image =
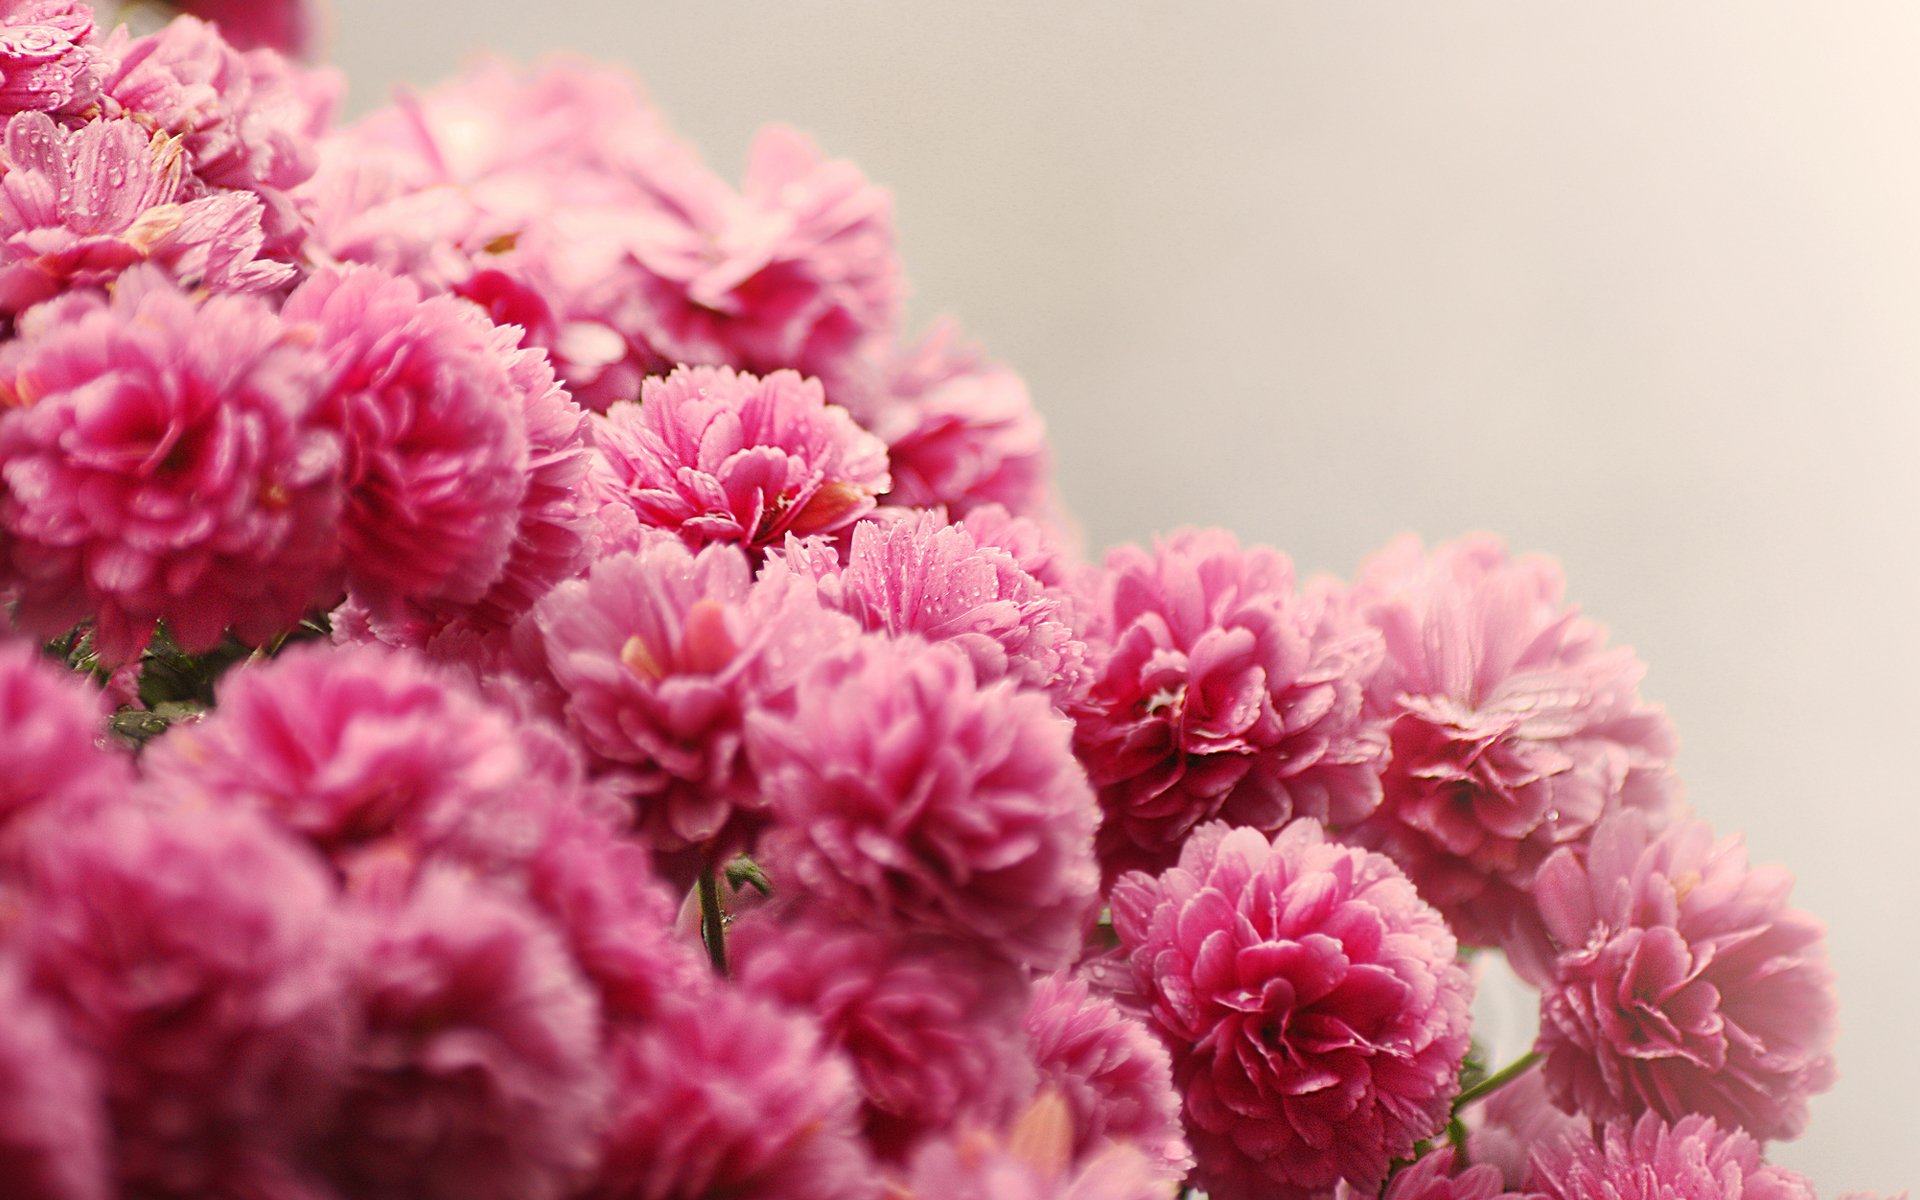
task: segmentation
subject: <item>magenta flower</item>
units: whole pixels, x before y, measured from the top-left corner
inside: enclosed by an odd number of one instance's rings
[[[1194,832],[1175,867],[1156,878],[1137,872],[1123,876],[1110,892],[1114,924],[1155,1028],[1172,1053],[1175,1085],[1183,1092],[1188,1133],[1198,1165],[1191,1181],[1219,1200],[1312,1196],[1345,1179],[1358,1189],[1377,1189],[1392,1162],[1444,1126],[1468,1039],[1470,980],[1455,960],[1455,938],[1394,865],[1382,856],[1328,842],[1316,822],[1301,820],[1273,837],[1215,822]]]
[[[5,1180],[11,1200],[108,1200],[113,1194],[107,1156],[107,1118],[98,1067],[65,1038],[50,1007],[28,990],[16,962],[0,950],[0,1011],[7,1015],[0,1023],[0,1180]]]
[[[724,540],[758,553],[792,535],[838,532],[874,507],[874,497],[889,487],[884,447],[841,409],[826,403],[819,383],[782,370],[760,379],[724,368],[682,368],[662,380],[647,380],[640,404],[617,404],[594,422],[594,437],[610,470],[611,498],[633,507],[642,525],[677,531],[691,546]]]
[[[0,741],[0,865],[9,857],[8,843],[22,822],[50,812],[63,812],[76,803],[121,801],[133,784],[130,758],[106,745],[108,705],[103,694],[77,675],[44,658],[30,641],[9,639],[0,642],[0,727],[6,734]]]
[[[1792,876],[1780,867],[1749,868],[1738,837],[1717,841],[1707,824],[1686,819],[1658,833],[1644,815],[1627,811],[1597,826],[1585,855],[1564,847],[1542,867],[1533,894],[1557,954],[1543,988],[1539,1042],[1548,1084],[1558,1105],[1599,1120],[1654,1112],[1674,1122],[1693,1112],[1762,1139],[1792,1138],[1806,1125],[1808,1097],[1832,1086],[1836,999],[1820,922],[1786,904]]]
[[[266,48],[291,56],[305,55],[314,40],[317,17],[312,0],[165,0],[174,8],[215,25],[229,43],[243,50]]]
[[[96,27],[92,11],[86,4],[70,0],[5,0],[0,5],[0,114],[32,111],[63,115],[79,114],[94,104],[99,96],[98,54],[92,42]]]
[[[596,1161],[597,1135],[608,1100],[595,999],[552,931],[521,905],[448,871],[428,873],[404,908],[394,914],[369,912],[355,958],[354,990],[361,1027],[353,1050],[351,1073],[321,1154],[333,1182],[345,1194],[375,1200],[558,1200],[573,1193]]]
[[[0,312],[12,315],[72,287],[106,284],[137,263],[154,262],[180,283],[216,291],[259,291],[277,288],[293,278],[293,267],[260,259],[263,242],[260,201],[242,192],[195,197],[180,142],[127,119],[94,121],[69,130],[39,112],[25,112],[8,119],[4,135],[5,174],[0,174]]]
[[[1040,694],[1017,691],[1009,681],[979,687],[965,658],[941,646],[869,637],[819,661],[801,681],[790,708],[757,710],[748,717],[749,748],[777,822],[766,838],[766,857],[776,874],[846,920],[876,928],[936,934],[975,942],[996,954],[1048,971],[1074,960],[1098,893],[1090,839],[1096,811],[1083,773],[1070,753],[1070,728]]]
[[[521,392],[512,332],[494,327],[467,303],[448,297],[423,298],[417,285],[370,267],[317,274],[292,294],[281,312],[288,324],[311,325],[330,370],[320,418],[340,431],[346,448],[344,479],[347,499],[341,534],[350,586],[375,614],[395,610],[406,600],[476,603],[502,574],[513,545],[530,479],[526,415],[534,399]]]
[[[1084,979],[1058,974],[1035,981],[1025,1020],[1027,1045],[1040,1074],[1040,1089],[1056,1091],[1069,1105],[1075,1161],[1089,1160],[1109,1141],[1135,1146],[1168,1179],[1182,1179],[1193,1163],[1181,1130],[1180,1097],[1172,1085],[1170,1054],[1140,1020],[1123,1012],[1113,999],[1094,993]]]
[[[708,1197],[738,1196],[764,1200],[880,1200],[876,1169],[858,1134],[859,1093],[845,1059],[826,1050],[813,1023],[764,999],[730,986],[715,985],[704,995],[680,997],[646,1027],[616,1035],[610,1048],[615,1100],[598,1179],[582,1193],[583,1200],[703,1200]]]
[[[1368,690],[1369,702],[1390,725],[1393,757],[1384,779],[1385,802],[1360,836],[1397,860],[1469,944],[1510,944],[1524,965],[1527,938],[1537,939],[1525,894],[1539,865],[1558,846],[1581,842],[1603,814],[1627,807],[1657,811],[1672,803],[1673,732],[1664,713],[1637,695],[1642,666],[1627,649],[1606,647],[1604,630],[1564,605],[1560,570],[1544,558],[1513,559],[1491,538],[1467,539],[1425,553],[1414,538],[1396,542],[1363,567],[1352,601],[1385,636],[1388,656]]]
[[[898,1161],[920,1138],[963,1121],[995,1125],[1005,1122],[1033,1087],[1033,1068],[1025,1056],[1019,1027],[1028,989],[1023,971],[963,945],[902,937],[806,918],[786,925],[762,919],[742,923],[730,941],[742,987],[810,1015],[821,1027],[827,1044],[847,1055],[864,1098],[862,1116],[867,1142],[884,1156]]]
[[[0,525],[8,536],[22,628],[53,637],[91,614],[101,655],[109,663],[131,658],[147,643],[154,621],[165,621],[175,641],[190,652],[210,650],[227,630],[253,644],[285,631],[331,593],[338,553],[334,529],[340,504],[338,442],[312,421],[320,361],[263,303],[241,296],[215,296],[199,304],[166,282],[145,274],[123,278],[110,305],[78,296],[29,322],[0,365],[0,389],[11,406],[0,417]]]
[[[585,579],[562,583],[533,609],[529,629],[554,684],[564,695],[565,720],[602,769],[614,772],[637,806],[640,826],[659,849],[671,851],[700,845],[713,855],[747,842],[764,819],[768,802],[742,752],[746,714],[789,694],[795,675],[823,650],[855,634],[849,619],[822,609],[806,590],[754,584],[745,554],[729,544],[710,546],[697,555],[669,539],[597,561]]]
[[[1379,636],[1325,603],[1321,593],[1296,593],[1291,564],[1278,552],[1261,547],[1245,550],[1225,531],[1189,530],[1157,544],[1152,554],[1130,545],[1111,552],[1098,594],[1089,598],[1095,617],[1095,681],[1077,711],[1076,749],[1098,789],[1105,816],[1100,832],[1101,863],[1109,878],[1128,868],[1160,870],[1174,861],[1191,830],[1214,818],[1271,833],[1298,817],[1310,817],[1338,828],[1365,818],[1378,800],[1386,743],[1363,709],[1363,687],[1380,654]]]
[[[1085,685],[1086,646],[1077,633],[1067,598],[1040,585],[1007,551],[977,542],[966,525],[950,525],[934,512],[894,521],[855,525],[844,570],[828,564],[832,551],[820,546],[790,546],[789,555],[804,555],[809,561],[795,564],[799,572],[818,581],[823,602],[854,617],[865,629],[893,635],[915,634],[960,650],[970,661],[981,685],[1007,678],[1064,702]]]
[[[119,1186],[123,1195],[166,1197],[242,1197],[290,1185],[297,1174],[287,1165],[326,1114],[345,1067],[349,1023],[343,934],[328,879],[310,854],[247,812],[186,812],[159,817],[123,808],[38,842],[18,949],[33,986],[56,1006],[64,1030],[102,1069]]]
[[[1528,1200],[1586,1200],[1590,1197],[1606,1197],[1610,1200],[1814,1200],[1815,1192],[1809,1181],[1792,1171],[1763,1163],[1760,1146],[1744,1132],[1720,1129],[1709,1116],[1695,1114],[1668,1124],[1651,1112],[1632,1124],[1623,1119],[1611,1123],[1597,1140],[1573,1134],[1536,1152]]]

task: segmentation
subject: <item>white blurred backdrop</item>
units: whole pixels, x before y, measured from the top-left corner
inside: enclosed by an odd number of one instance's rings
[[[566,48],[631,64],[680,130],[731,176],[759,122],[793,122],[894,190],[917,322],[947,311],[1027,377],[1054,433],[1062,488],[1095,547],[1188,523],[1220,524],[1287,550],[1304,570],[1347,572],[1401,528],[1435,539],[1483,528],[1564,560],[1573,597],[1651,664],[1645,690],[1675,715],[1691,797],[1703,815],[1799,873],[1796,902],[1828,920],[1842,992],[1841,1084],[1814,1105],[1811,1132],[1773,1157],[1814,1177],[1823,1193],[1910,1188],[1920,1087],[1920,786],[1905,760],[1920,744],[1920,175],[1920,8],[1895,0],[1671,4],[1453,0],[1442,4],[1190,1],[1177,5],[981,0],[964,5],[768,0],[677,6],[586,0],[548,6],[493,0],[334,0],[334,52],[363,111],[399,82],[430,83],[485,47],[520,57]]]

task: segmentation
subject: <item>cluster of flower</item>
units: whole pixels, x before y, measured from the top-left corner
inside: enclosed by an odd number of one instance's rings
[[[1638,696],[1639,664],[1564,603],[1557,569],[1485,541],[1389,547],[1350,584],[1296,581],[1285,557],[1207,530],[1083,562],[1052,497],[1044,432],[1019,379],[940,330],[907,344],[887,195],[788,129],[761,135],[738,190],[712,175],[620,74],[567,63],[531,73],[496,64],[337,128],[331,79],[185,15],[151,35],[102,34],[75,0],[0,0],[0,586],[12,628],[0,641],[0,1179],[15,1199],[392,1197],[521,1200],[1147,1200],[1193,1186],[1220,1200],[1302,1197],[1811,1197],[1807,1181],[1760,1158],[1832,1079],[1833,992],[1819,925],[1680,804],[1665,716]],[[1469,1031],[1473,948],[1503,952],[1541,993],[1537,1050],[1489,1075]],[[211,16],[281,13],[298,5],[205,5]]]

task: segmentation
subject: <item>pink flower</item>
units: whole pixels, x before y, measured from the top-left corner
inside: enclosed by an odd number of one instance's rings
[[[748,725],[750,751],[777,820],[765,850],[770,869],[843,918],[876,928],[924,932],[973,941],[997,954],[1045,970],[1061,967],[1076,957],[1097,892],[1090,839],[1095,813],[1085,777],[1069,751],[1070,728],[1041,694],[1016,691],[1009,681],[979,687],[965,658],[940,646],[867,637],[818,663],[800,682],[791,708],[751,713]]]
[[[377,615],[410,600],[476,603],[502,574],[513,546],[529,481],[526,416],[533,399],[519,390],[522,382],[538,382],[515,373],[514,334],[493,326],[473,307],[450,297],[423,298],[416,284],[371,268],[319,273],[293,293],[281,311],[284,321],[312,326],[331,370],[320,418],[340,431],[346,447],[346,508],[341,535],[351,587]]]
[[[114,1194],[109,1184],[106,1110],[97,1066],[64,1037],[50,1008],[26,988],[17,964],[0,950],[0,1011],[7,1015],[0,1023],[0,1180],[6,1180],[10,1200],[107,1200]]]
[[[8,858],[8,840],[22,822],[59,810],[76,801],[120,801],[132,787],[132,772],[129,757],[106,745],[108,707],[103,694],[79,676],[44,658],[29,640],[0,640],[0,737],[0,865]]]
[[[825,1049],[814,1024],[742,989],[717,984],[705,995],[684,997],[663,1009],[654,1024],[615,1036],[611,1049],[615,1100],[599,1175],[582,1200],[696,1200],[730,1195],[765,1200],[879,1200],[874,1166],[857,1134],[859,1094],[845,1059]]]
[[[215,296],[199,304],[164,281],[144,275],[123,279],[110,305],[76,296],[30,323],[0,362],[0,392],[12,406],[0,416],[0,522],[9,538],[22,627],[50,637],[92,614],[102,659],[122,662],[143,648],[157,619],[189,653],[210,650],[227,630],[253,644],[287,630],[330,593],[338,551],[334,530],[340,503],[338,442],[312,421],[320,361],[263,303],[241,296]]]
[[[1007,1119],[1032,1087],[1032,1067],[1025,1057],[1018,1029],[1028,990],[1023,972],[963,945],[902,937],[805,918],[788,924],[759,919],[741,924],[729,941],[741,987],[810,1015],[819,1023],[828,1044],[848,1055],[863,1097],[862,1116],[867,1140],[881,1155],[899,1160],[919,1138],[965,1120],[995,1125]]]
[[[1193,833],[1176,866],[1157,878],[1137,872],[1124,876],[1110,892],[1114,924],[1155,1028],[1170,1049],[1197,1165],[1191,1181],[1219,1200],[1312,1196],[1343,1178],[1358,1189],[1377,1189],[1392,1161],[1444,1126],[1468,1039],[1470,981],[1456,961],[1453,936],[1392,863],[1379,855],[1327,842],[1316,822],[1300,821],[1273,837],[1215,822]]]
[[[784,370],[760,379],[724,368],[682,368],[662,380],[647,380],[640,403],[616,405],[594,423],[594,437],[610,469],[611,499],[631,505],[643,525],[676,531],[692,546],[723,540],[760,552],[789,535],[832,533],[849,525],[874,507],[874,497],[889,487],[884,447],[840,408],[826,404],[820,384]]]
[[[591,992],[551,930],[519,904],[448,871],[426,876],[403,910],[369,914],[355,958],[354,987],[361,1024],[349,1079],[322,1154],[333,1182],[346,1194],[373,1200],[557,1200],[572,1193],[596,1161],[597,1136],[609,1096],[599,1045],[599,1013]]]
[[[1514,944],[1536,936],[1525,895],[1540,864],[1558,846],[1580,842],[1604,813],[1630,807],[1658,810],[1671,803],[1673,734],[1664,712],[1640,699],[1636,688],[1643,669],[1628,649],[1606,647],[1604,630],[1564,605],[1559,568],[1543,558],[1513,559],[1491,538],[1467,539],[1425,553],[1415,538],[1396,542],[1362,568],[1352,602],[1386,637],[1387,659],[1368,689],[1369,701],[1390,725],[1393,757],[1384,779],[1385,800],[1360,837],[1394,857],[1469,944]]]
[[[1506,1192],[1502,1171],[1497,1167],[1477,1162],[1456,1171],[1454,1149],[1443,1145],[1422,1156],[1415,1162],[1395,1172],[1381,1195],[1379,1200],[1519,1200],[1518,1194]],[[1357,1194],[1345,1186],[1336,1195],[1339,1200],[1357,1200]]]
[[[854,617],[865,629],[894,635],[915,634],[960,650],[972,663],[976,680],[984,685],[1008,677],[1024,687],[1049,692],[1061,703],[1085,685],[1086,645],[1080,640],[1065,596],[1041,586],[1007,551],[977,542],[966,525],[950,525],[934,512],[890,522],[863,522],[852,529],[851,547],[843,570],[828,565],[825,547],[790,546],[788,556],[805,555],[810,561],[794,565],[819,583],[823,602]]]
[[[596,562],[585,579],[561,583],[530,613],[528,635],[564,699],[565,720],[602,769],[614,771],[638,807],[640,825],[658,848],[670,851],[698,845],[715,855],[746,842],[765,819],[766,800],[743,754],[745,715],[789,695],[795,676],[813,657],[855,633],[846,618],[824,611],[804,589],[755,585],[745,556],[732,545],[712,545],[697,555],[670,539]]]
[[[102,1067],[119,1184],[124,1195],[192,1198],[258,1195],[270,1185],[288,1186],[295,1173],[287,1164],[324,1117],[343,1074],[348,1033],[344,941],[329,881],[309,854],[250,813],[201,811],[156,817],[124,807],[37,844],[26,920],[18,934],[18,948],[33,986],[55,1004],[66,1033]]]
[[[1529,1200],[1581,1200],[1602,1195],[1610,1200],[1813,1200],[1815,1192],[1808,1180],[1782,1167],[1765,1165],[1757,1142],[1738,1130],[1721,1130],[1708,1115],[1688,1115],[1669,1125],[1652,1113],[1633,1124],[1621,1119],[1610,1124],[1598,1140],[1572,1134],[1536,1152]]]
[[[1278,552],[1261,547],[1245,550],[1225,531],[1189,530],[1157,544],[1152,554],[1131,545],[1111,552],[1098,594],[1090,598],[1096,629],[1095,681],[1078,711],[1076,748],[1098,789],[1105,816],[1099,835],[1102,864],[1109,878],[1132,866],[1155,871],[1171,864],[1191,830],[1214,818],[1271,833],[1300,816],[1343,827],[1364,818],[1378,801],[1385,742],[1363,711],[1362,690],[1380,655],[1379,636],[1327,604],[1320,592],[1296,593],[1291,564]]]
[[[1073,1130],[1066,1104],[1056,1093],[1042,1093],[1004,1135],[978,1128],[963,1130],[952,1138],[928,1143],[915,1156],[904,1184],[906,1200],[1169,1200],[1172,1187],[1159,1166],[1133,1146],[1122,1143],[1103,1146],[1088,1162],[1073,1158]]]
[[[78,114],[95,103],[99,92],[97,54],[92,43],[96,25],[90,7],[75,0],[5,0],[0,5],[0,112],[36,111],[64,115]]]
[[[293,278],[292,266],[262,260],[261,206],[257,198],[243,193],[224,193],[194,198],[180,141],[128,119],[92,121],[69,131],[39,112],[25,112],[8,119],[4,135],[5,172],[0,175],[0,312],[16,314],[71,287],[106,284],[135,264],[152,261],[181,283],[214,291],[257,291],[275,289]]]
[[[1112,999],[1093,993],[1085,980],[1058,974],[1036,981],[1025,1020],[1026,1042],[1040,1073],[1041,1089],[1059,1092],[1070,1108],[1075,1161],[1088,1161],[1109,1141],[1134,1145],[1165,1178],[1182,1179],[1193,1163],[1181,1131],[1180,1098],[1172,1085],[1170,1054],[1140,1020],[1123,1012]]]
[[[1543,986],[1539,1043],[1548,1084],[1558,1105],[1597,1119],[1655,1113],[1674,1121],[1694,1112],[1762,1139],[1794,1138],[1806,1125],[1808,1097],[1832,1086],[1836,999],[1820,922],[1786,904],[1792,876],[1780,867],[1749,868],[1738,837],[1717,841],[1706,823],[1686,820],[1658,833],[1644,815],[1627,811],[1596,827],[1586,855],[1563,847],[1541,869],[1533,894],[1558,955]]]
[[[175,8],[215,25],[226,40],[240,49],[266,48],[291,56],[303,55],[313,43],[317,15],[310,0],[166,0]]]
[[[1496,1167],[1508,1189],[1520,1191],[1528,1181],[1532,1150],[1559,1140],[1563,1135],[1588,1136],[1593,1124],[1585,1118],[1564,1112],[1552,1103],[1542,1070],[1530,1070],[1480,1103],[1469,1107],[1463,1118],[1469,1129],[1466,1149],[1472,1164]]]

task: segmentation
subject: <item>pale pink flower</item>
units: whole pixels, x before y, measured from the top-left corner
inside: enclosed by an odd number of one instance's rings
[[[1151,1022],[1171,1052],[1197,1167],[1190,1181],[1219,1200],[1318,1196],[1343,1178],[1363,1191],[1379,1187],[1392,1161],[1445,1125],[1467,1043],[1471,981],[1455,959],[1455,938],[1393,863],[1381,856],[1326,841],[1317,822],[1297,821],[1274,837],[1214,822],[1193,833],[1175,866],[1156,878],[1135,872],[1122,877],[1110,893],[1115,931],[1132,962],[1135,986],[1148,1003]]]
[[[291,281],[294,268],[262,259],[261,205],[256,197],[241,192],[194,196],[181,141],[128,119],[95,121],[67,130],[40,112],[25,112],[8,119],[3,136],[4,173],[0,173],[0,312],[16,314],[71,287],[107,284],[136,263],[155,262],[181,283],[214,291],[265,291]]]
[[[671,851],[699,845],[713,855],[745,843],[765,820],[768,801],[744,755],[744,722],[750,710],[784,701],[798,672],[825,649],[855,635],[850,619],[823,609],[805,589],[755,584],[746,556],[733,545],[713,545],[696,555],[672,538],[597,561],[584,579],[559,584],[529,615],[526,635],[563,698],[565,719],[601,770],[614,773],[637,807],[639,825],[659,849]]]
[[[112,1195],[107,1148],[107,1116],[99,1065],[80,1052],[62,1033],[53,1010],[27,988],[18,964],[0,948],[0,1011],[6,1014],[0,1025],[0,1179],[5,1181],[10,1200],[108,1200]]]
[[[1072,1118],[1065,1102],[1055,1093],[1042,1092],[1004,1133],[978,1127],[962,1130],[951,1137],[927,1143],[915,1156],[902,1186],[907,1200],[1172,1200],[1176,1185],[1167,1179],[1162,1168],[1134,1146],[1124,1143],[1107,1143],[1085,1161],[1074,1157]]]
[[[766,837],[766,857],[783,879],[843,918],[877,928],[930,933],[972,941],[1003,956],[1047,971],[1075,959],[1098,894],[1090,837],[1096,813],[1085,777],[1069,750],[1070,727],[1041,694],[1017,690],[1010,681],[979,686],[965,657],[916,638],[888,641],[870,635],[817,663],[800,681],[791,707],[753,711],[747,725],[751,755],[777,821]]]
[[[1386,660],[1367,690],[1370,703],[1390,727],[1392,754],[1381,807],[1359,837],[1394,857],[1469,944],[1521,943],[1538,937],[1525,894],[1539,865],[1556,847],[1582,841],[1603,814],[1624,808],[1663,809],[1673,802],[1673,731],[1663,711],[1639,698],[1637,687],[1644,669],[1628,648],[1607,646],[1605,631],[1564,604],[1560,569],[1545,558],[1513,558],[1491,538],[1471,538],[1426,551],[1411,537],[1396,542],[1363,566],[1350,602],[1386,636]]]
[[[0,0],[0,113],[35,111],[63,115],[78,114],[94,104],[99,95],[98,56],[93,41],[96,25],[89,6],[72,0]]]
[[[737,543],[756,553],[778,544],[788,535],[830,534],[848,526],[874,507],[874,497],[889,487],[885,448],[839,407],[827,404],[819,383],[782,370],[761,379],[724,368],[681,368],[662,380],[647,380],[640,404],[618,404],[594,421],[594,439],[608,467],[609,500],[630,505],[641,524],[676,531],[692,546],[718,541]]]
[[[341,535],[350,587],[376,616],[410,600],[473,603],[483,598],[504,571],[517,532],[530,479],[526,413],[535,400],[520,385],[539,382],[515,372],[514,333],[494,326],[469,304],[450,297],[423,298],[416,284],[369,267],[316,274],[289,297],[280,315],[288,324],[310,327],[330,369],[318,418],[340,431],[346,454],[343,477],[346,499]]]
[[[1551,1144],[1565,1135],[1587,1136],[1593,1124],[1583,1117],[1564,1112],[1552,1102],[1543,1071],[1532,1069],[1467,1110],[1463,1117],[1469,1131],[1466,1148],[1471,1163],[1498,1168],[1506,1188],[1519,1191],[1526,1184],[1530,1170],[1530,1157],[1535,1148]]]
[[[1265,546],[1244,549],[1224,530],[1187,530],[1157,544],[1152,552],[1128,545],[1112,552],[1090,605],[1095,679],[1076,711],[1076,748],[1098,790],[1105,816],[1100,832],[1101,863],[1109,878],[1128,868],[1159,870],[1173,862],[1190,830],[1214,818],[1270,833],[1303,816],[1340,828],[1361,821],[1378,802],[1386,742],[1363,708],[1363,687],[1380,658],[1380,636],[1328,603],[1320,591],[1296,592],[1291,562]]]
[[[297,1174],[288,1164],[323,1120],[343,1075],[349,1031],[344,934],[330,883],[312,855],[251,813],[200,811],[158,816],[123,807],[36,842],[25,920],[16,942],[32,985],[55,1005],[66,1034],[102,1067],[120,1194],[185,1198],[253,1196],[262,1188],[292,1186]]]
[[[330,1178],[346,1194],[372,1200],[557,1200],[570,1194],[592,1168],[608,1098],[595,999],[551,929],[514,900],[450,872],[429,872],[399,912],[366,912],[354,956],[353,997],[359,1025],[348,1082],[320,1152]]]
[[[265,304],[245,296],[215,296],[198,303],[164,280],[144,274],[123,279],[110,304],[75,295],[41,312],[0,362],[0,391],[9,403],[0,420],[0,524],[7,534],[22,627],[52,637],[91,615],[104,661],[128,660],[146,644],[156,620],[190,653],[210,650],[227,630],[253,644],[286,631],[313,607],[330,599],[338,556],[335,528],[340,504],[338,441],[313,418],[322,362]]]
[[[1760,1145],[1740,1130],[1722,1130],[1710,1117],[1696,1114],[1680,1118],[1670,1125],[1651,1112],[1632,1124],[1624,1119],[1612,1122],[1598,1139],[1572,1134],[1535,1152],[1528,1200],[1588,1200],[1594,1196],[1615,1200],[1814,1200],[1815,1192],[1809,1181],[1791,1170],[1763,1162]]]
[[[1738,836],[1717,841],[1705,822],[1683,820],[1660,832],[1639,812],[1611,816],[1595,829],[1585,854],[1563,847],[1541,868],[1533,894],[1557,955],[1543,984],[1539,1043],[1548,1085],[1560,1106],[1600,1120],[1653,1112],[1673,1121],[1698,1113],[1762,1139],[1797,1137],[1807,1121],[1807,1099],[1833,1085],[1836,996],[1821,923],[1786,903],[1793,878],[1783,867],[1749,867]]]
[[[1033,1069],[1023,1052],[1020,1023],[1028,988],[1023,971],[962,944],[899,936],[815,919],[781,923],[763,918],[742,922],[728,939],[737,978],[749,991],[810,1015],[821,1026],[826,1042],[849,1058],[864,1099],[862,1115],[867,1142],[886,1158],[901,1159],[919,1139],[963,1121],[996,1125],[1010,1118],[1033,1085]]]
[[[858,1134],[859,1093],[845,1059],[824,1047],[815,1023],[737,987],[716,984],[704,994],[683,996],[665,1007],[649,1025],[614,1035],[610,1048],[615,1100],[598,1178],[582,1194],[582,1200],[701,1200],[729,1195],[758,1200],[880,1200],[876,1169]]]

